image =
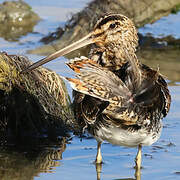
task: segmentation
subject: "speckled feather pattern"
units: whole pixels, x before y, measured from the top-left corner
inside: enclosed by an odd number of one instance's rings
[[[82,127],[87,129],[99,141],[106,140],[113,144],[129,146],[136,146],[140,144],[145,145],[150,145],[156,141],[160,136],[162,125],[161,119],[167,115],[170,107],[171,98],[165,81],[158,71],[152,69],[142,64],[137,58],[135,53],[138,43],[137,32],[131,20],[122,15],[114,14],[108,14],[100,19],[95,26],[94,31],[94,35],[96,39],[99,38],[95,48],[91,50],[89,58],[82,57],[71,60],[67,65],[76,72],[76,78],[67,78],[74,90],[74,109],[77,120]]]

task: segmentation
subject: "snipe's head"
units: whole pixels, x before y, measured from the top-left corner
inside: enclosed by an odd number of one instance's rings
[[[131,20],[125,16],[120,14],[111,14],[113,13],[105,15],[98,20],[92,32],[89,33],[89,34],[78,41],[73,43],[70,45],[52,54],[37,62],[33,64],[23,71],[21,72],[26,72],[34,69],[41,65],[42,65],[60,56],[62,56],[87,45],[95,43],[97,46],[111,49],[111,51],[120,51],[124,48],[131,51],[135,51],[136,47],[138,44],[138,40],[136,28]]]
[[[97,22],[92,33],[94,37],[95,44],[99,46],[105,46],[105,47],[109,46],[113,47],[113,44],[116,48],[118,44],[119,45],[121,46],[118,48],[125,47],[130,47],[136,49],[138,42],[137,31],[133,23],[130,19],[123,15],[119,14],[107,14],[100,18]]]

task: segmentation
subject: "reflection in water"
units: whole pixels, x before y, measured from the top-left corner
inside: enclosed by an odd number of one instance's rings
[[[162,49],[157,49],[149,48],[147,49],[143,49],[138,52],[138,56],[139,58],[142,62],[143,63],[155,69],[157,69],[159,68],[160,73],[165,76],[169,80],[171,85],[175,85],[175,83],[180,81],[180,64],[179,62],[180,52],[178,48],[170,49],[172,48]]]
[[[115,179],[118,180],[141,180],[141,169],[140,169],[136,167],[135,168],[135,176],[134,174],[135,178],[127,178]],[[96,170],[97,176],[97,180],[100,180],[101,179],[101,175],[102,169],[103,164],[96,164]]]
[[[7,25],[1,26],[0,31],[0,37],[1,37],[8,41],[16,41],[21,37],[26,35],[31,32],[33,32],[33,29],[36,24],[36,23],[33,22],[31,23],[27,26],[14,26],[6,24]]]
[[[141,180],[141,169],[136,167],[135,168],[135,174],[136,180]]]
[[[63,139],[61,143],[57,148],[51,147],[32,147],[29,149],[30,147],[17,147],[19,148],[12,147],[0,148],[0,174],[1,180],[5,180],[9,179],[18,180],[23,179],[30,180],[34,179],[34,176],[38,176],[40,173],[45,172],[52,172],[52,171],[55,167],[60,166],[60,162],[55,160],[61,160],[62,158],[62,154],[66,148],[65,139]]]
[[[98,164],[96,162],[95,166],[96,164],[96,170],[97,176],[97,180],[100,180],[100,176],[102,169],[102,163]]]

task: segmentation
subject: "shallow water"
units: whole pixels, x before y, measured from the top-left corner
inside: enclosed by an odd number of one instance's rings
[[[178,23],[180,20],[180,12],[176,13],[178,14],[170,14],[169,16],[165,17],[163,17],[159,20],[152,24],[147,24],[142,28],[140,28],[139,32],[143,34],[150,34],[154,36],[155,37],[163,37],[171,35],[172,36],[176,38],[180,38],[180,30],[179,32],[180,24]]]
[[[44,180],[52,179],[56,180],[60,179],[67,180],[77,179],[88,180],[97,179],[96,168],[93,163],[96,153],[96,141],[91,138],[83,139],[82,143],[78,137],[73,137],[73,139],[67,144],[62,147],[55,146],[43,147],[36,149],[22,149],[16,148],[0,149],[0,179],[27,179]],[[170,87],[169,87],[172,97],[172,104],[170,112],[167,117],[163,120],[164,126],[161,138],[156,143],[149,147],[143,147],[143,157],[141,175],[141,180],[161,180],[180,179],[180,131],[179,133],[180,125],[179,119],[180,115],[179,109],[180,105],[180,78],[179,57],[177,52],[170,56],[163,51],[165,60],[157,58],[151,62],[148,58],[143,59],[143,63],[156,67],[159,65],[160,68],[167,77]],[[44,35],[51,31],[55,30],[60,24],[63,25],[70,15],[71,12],[75,13],[84,7],[89,0],[71,0],[70,2],[55,0],[48,1],[40,0],[36,1],[30,0],[25,1],[30,4],[34,10],[39,14],[42,20],[34,28],[34,32],[22,37],[17,42],[8,42],[1,38],[0,39],[0,48],[2,51],[6,51],[10,54],[22,54],[27,56],[34,61],[42,58],[39,56],[27,54],[26,51],[41,44],[37,41]],[[115,146],[105,142],[102,146],[102,150],[104,163],[102,167],[101,175],[101,179],[122,180],[135,179],[134,159],[138,149]],[[176,15],[172,15],[163,18],[152,25],[147,25],[139,30],[144,33],[151,33],[155,36],[165,35],[169,34],[180,38],[179,30],[180,12]],[[46,66],[62,75],[70,76],[72,73],[63,63],[67,60],[64,58],[58,58],[62,61],[56,60],[46,65]],[[72,91],[68,85],[69,92]],[[171,27],[167,26],[170,22]],[[147,57],[147,55],[142,56]]]

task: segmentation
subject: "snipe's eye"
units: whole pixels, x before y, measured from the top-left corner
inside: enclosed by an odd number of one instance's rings
[[[110,30],[111,29],[114,29],[116,27],[116,23],[113,23],[109,25]]]

